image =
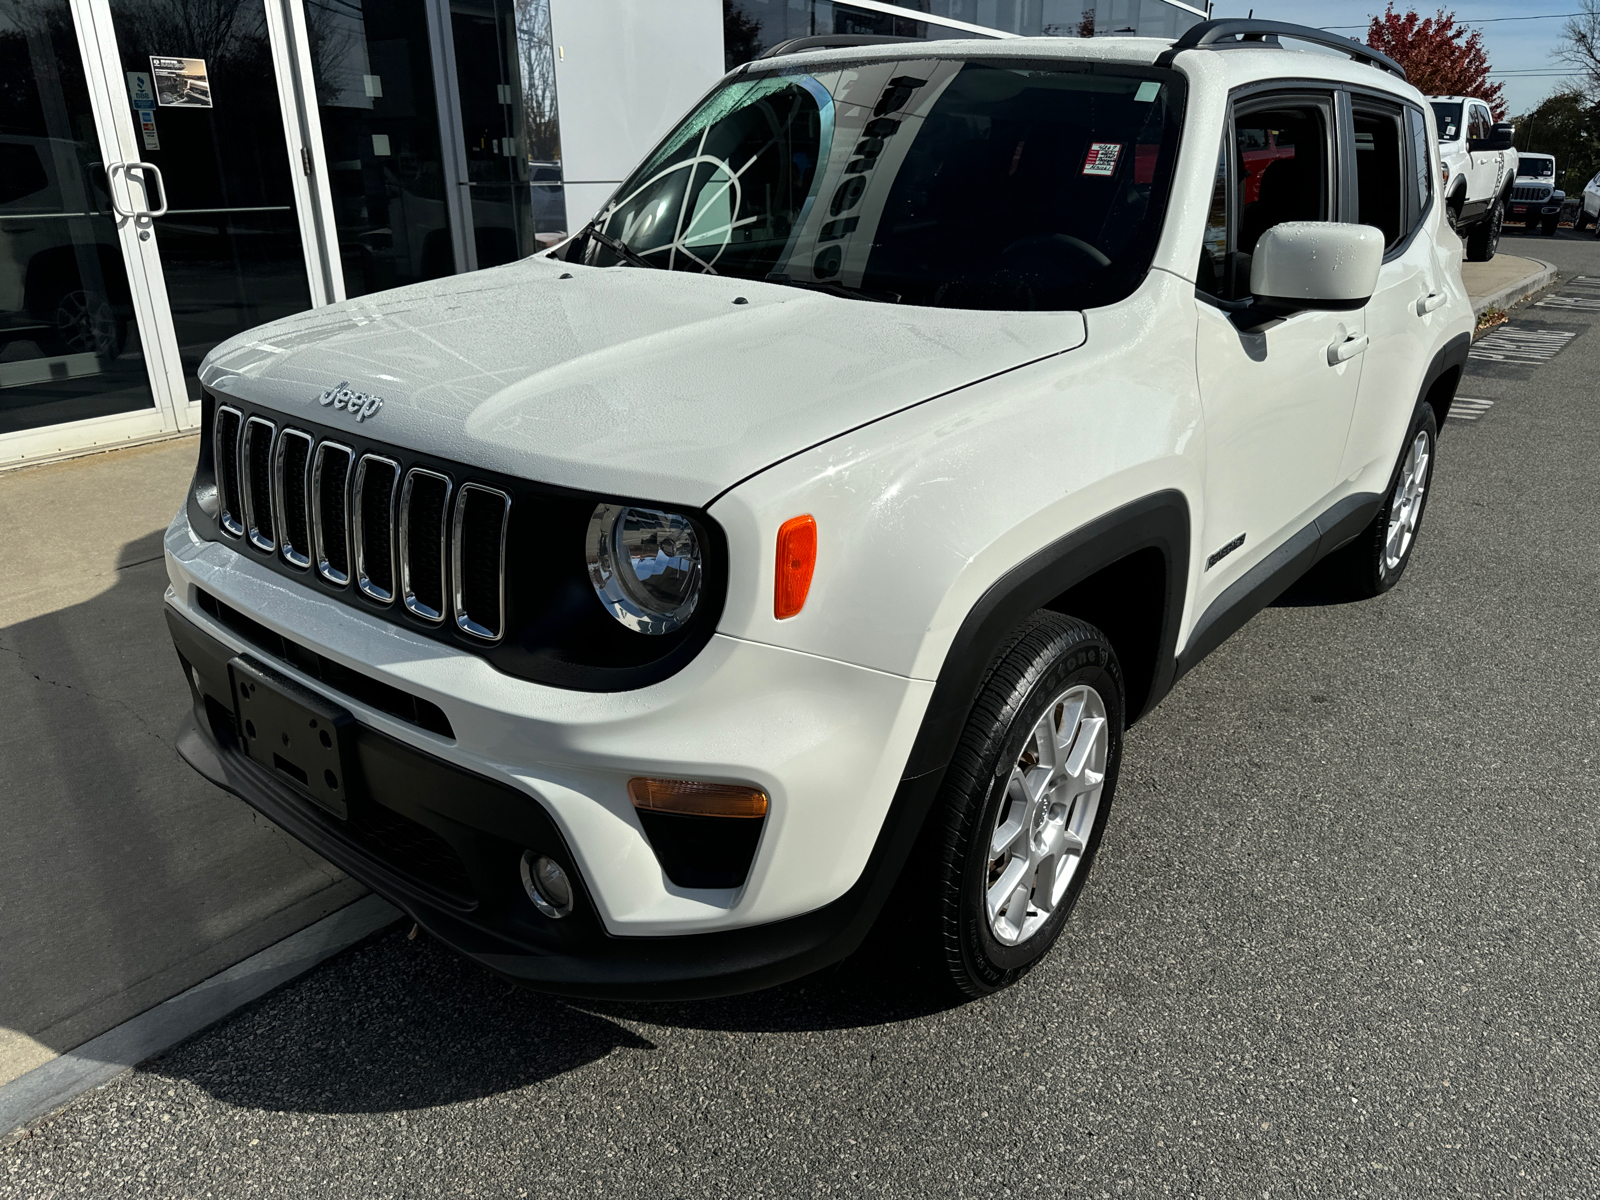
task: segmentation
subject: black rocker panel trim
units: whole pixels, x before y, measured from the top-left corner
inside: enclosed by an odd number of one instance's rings
[[[1382,494],[1358,493],[1341,500],[1281,544],[1221,593],[1197,621],[1177,663],[1177,674],[1180,678],[1280,595],[1322,557],[1354,538],[1370,523],[1383,503]]]

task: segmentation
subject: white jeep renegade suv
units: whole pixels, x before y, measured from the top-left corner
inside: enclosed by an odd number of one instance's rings
[[[1127,727],[1188,670],[1318,560],[1354,593],[1382,593],[1404,572],[1422,516],[1436,436],[1465,360],[1472,320],[1440,194],[1431,111],[1395,65],[1359,45],[1294,26],[1220,20],[1170,42],[1140,39],[897,42],[807,38],[732,73],[661,143],[588,228],[554,251],[512,265],[337,304],[263,327],[217,347],[202,366],[207,426],[191,496],[167,533],[167,616],[195,701],[180,749],[192,765],[484,965],[537,988],[593,996],[694,996],[761,988],[839,960],[882,918],[902,922],[959,991],[976,996],[1017,979],[1058,937],[1106,830]],[[1326,43],[1351,59],[1284,50],[1277,33]]]

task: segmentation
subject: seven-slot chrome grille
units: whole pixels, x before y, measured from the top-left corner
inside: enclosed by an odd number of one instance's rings
[[[1543,202],[1549,199],[1553,192],[1551,187],[1544,185],[1518,185],[1513,187],[1511,197],[1513,201],[1526,202]]]
[[[484,642],[498,642],[505,634],[506,535],[512,498],[504,491],[481,483],[458,484],[446,473],[418,465],[405,470],[397,460],[375,453],[358,453],[350,447],[259,415],[247,417],[233,406],[218,406],[214,426],[213,452],[219,499],[218,522],[224,534],[280,558],[293,569],[316,573],[329,585],[354,588],[369,601],[387,608],[398,601],[411,616],[436,627],[451,619],[464,634]]]

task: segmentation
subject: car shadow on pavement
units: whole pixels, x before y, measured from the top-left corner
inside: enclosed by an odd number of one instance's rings
[[[507,982],[426,935],[408,936],[404,923],[378,935],[141,1066],[142,1073],[190,1082],[224,1103],[248,1109],[331,1114],[413,1110],[484,1099],[526,1088],[594,1063],[620,1050],[655,1052],[657,1045],[630,1025],[661,1026],[729,1031],[809,1031],[909,1020],[950,1006],[929,988],[902,975],[893,955],[858,954],[832,970],[768,991],[717,1000],[675,1003],[624,1003],[569,1000],[540,994]]]

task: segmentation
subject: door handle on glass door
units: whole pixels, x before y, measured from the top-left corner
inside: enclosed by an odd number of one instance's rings
[[[131,164],[120,162],[107,164],[107,189],[112,207],[117,216],[127,219],[133,219],[139,214],[133,209],[124,210],[118,202],[118,195],[116,183],[117,173],[126,171]]]
[[[1336,366],[1364,352],[1369,340],[1366,334],[1347,337],[1328,346],[1327,357],[1330,366]]]
[[[1430,292],[1417,300],[1416,311],[1420,317],[1436,310],[1446,302],[1447,296],[1445,292]]]
[[[166,215],[168,208],[164,179],[158,166],[152,163],[140,161],[127,165],[131,168],[138,168],[141,176],[141,183],[144,189],[146,204],[146,210],[139,215],[153,219]],[[153,209],[148,206],[151,174],[154,177],[160,200],[159,207]]]
[[[159,168],[153,163],[139,161],[130,163],[122,162],[109,164],[107,168],[108,190],[114,212],[120,217],[129,219],[162,217],[167,213],[168,208],[163,176]],[[139,169],[141,185],[147,205],[143,210],[132,208],[125,210],[118,204],[115,177],[120,171],[126,175],[135,169]],[[148,208],[149,174],[153,174],[160,196],[160,206],[155,209]]]

